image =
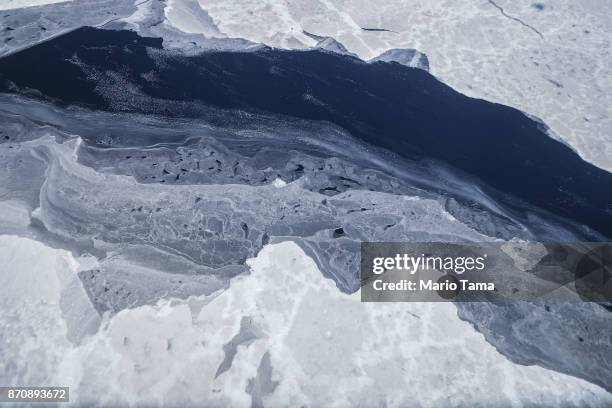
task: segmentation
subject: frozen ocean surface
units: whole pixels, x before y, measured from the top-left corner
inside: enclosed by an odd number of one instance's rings
[[[53,249],[30,239],[4,235],[0,237],[1,280],[0,295],[3,311],[11,310],[1,319],[0,355],[6,366],[0,374],[1,383],[59,384],[71,387],[71,404],[127,406],[137,401],[142,405],[185,404],[217,406],[351,406],[361,404],[380,406],[495,406],[502,405],[600,407],[612,405],[612,395],[588,382],[534,366],[515,365],[502,356],[465,322],[458,319],[454,305],[442,303],[361,304],[358,294],[344,295],[318,269],[314,262],[296,245],[290,242],[266,246],[257,256],[248,261],[252,272],[234,279],[229,289],[207,296],[162,300],[155,304],[133,308],[98,319],[77,277],[78,271],[91,267],[92,258],[74,259],[69,252]],[[218,369],[227,358],[228,344],[236,343],[230,369],[218,375]],[[100,327],[94,334],[84,337],[74,330],[85,322]],[[244,342],[237,341],[248,325],[251,334]],[[479,403],[474,404],[474,395],[480,395]]]
[[[0,374],[0,385],[70,385],[73,405],[338,406],[612,406],[612,317],[610,304],[525,302],[364,304],[359,301],[359,247],[361,241],[500,242],[520,246],[523,241],[605,241],[612,237],[612,180],[610,160],[610,15],[602,12],[606,1],[538,3],[389,1],[375,6],[359,1],[77,0],[69,2],[0,0],[0,310],[0,359],[6,363]],[[540,277],[524,277],[525,286]]]

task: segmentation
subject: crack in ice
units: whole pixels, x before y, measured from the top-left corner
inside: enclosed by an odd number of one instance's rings
[[[506,13],[504,9],[500,6],[493,0],[487,0],[490,4],[499,10],[502,15],[509,19],[517,22],[533,31],[540,36],[540,38],[544,39],[544,37],[542,33],[532,26],[526,23],[520,19],[512,16]]]

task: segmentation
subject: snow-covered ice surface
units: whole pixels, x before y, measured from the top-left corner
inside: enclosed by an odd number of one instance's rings
[[[0,10],[7,10],[21,8],[38,6],[72,1],[74,0],[2,0],[0,3]]]
[[[612,395],[587,382],[538,367],[515,366],[502,356],[466,323],[459,320],[451,304],[361,304],[358,294],[348,295],[337,290],[333,281],[324,278],[314,263],[296,244],[289,242],[267,246],[249,262],[252,273],[235,278],[229,289],[209,297],[194,297],[184,300],[162,300],[158,304],[129,309],[103,319],[97,332],[76,339],[70,337],[70,325],[87,315],[88,305],[82,288],[74,287],[77,272],[96,260],[73,258],[68,252],[51,248],[30,239],[0,235],[1,308],[11,314],[1,321],[0,352],[5,369],[0,372],[2,384],[57,385],[71,386],[71,403],[122,406],[134,403],[221,406],[343,406],[353,405],[438,407],[443,406],[610,406]],[[79,299],[83,316],[76,316],[66,309]],[[474,404],[474,395],[480,395],[479,403]],[[218,370],[224,362],[226,370]]]
[[[370,59],[392,48],[414,48],[426,54],[433,74],[462,93],[516,107],[544,120],[556,134],[572,146],[587,160],[605,169],[612,170],[612,82],[612,14],[608,0],[539,2],[500,0],[496,1],[390,0],[385,2],[330,0],[245,0],[229,2],[225,0],[199,0],[200,6],[214,22],[219,31],[227,36],[243,38],[277,47],[302,48],[314,46],[317,41],[303,32],[332,37],[363,59]],[[193,33],[195,25],[186,17],[171,13],[171,7],[166,12],[169,23]],[[191,3],[195,0],[171,0],[175,9],[182,1]],[[390,31],[370,31],[362,28],[382,29]]]
[[[196,0],[189,1],[173,0],[169,0],[165,9],[165,16],[168,22],[173,26],[186,33],[191,33],[202,34],[208,37],[220,37],[224,36],[218,30],[210,17],[199,5]],[[143,4],[141,8],[146,8],[147,4]]]

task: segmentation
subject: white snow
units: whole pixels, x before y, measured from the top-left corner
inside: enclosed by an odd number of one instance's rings
[[[139,28],[139,24],[147,18],[150,14],[150,3],[137,0],[134,4],[136,5],[136,11],[131,15],[120,20],[133,26],[137,29]]]
[[[274,187],[279,188],[285,187],[287,184],[285,181],[280,178],[276,178],[272,183]]]
[[[21,8],[28,7],[38,6],[57,3],[73,1],[74,0],[0,0],[0,10],[5,10]]]
[[[67,251],[51,249],[33,240],[0,234],[0,319],[0,358],[3,367],[0,371],[0,382],[4,385],[17,385],[30,384],[34,385],[55,384],[55,368],[62,364],[65,352],[82,340],[84,336],[97,330],[99,319],[76,275],[79,269],[96,266],[91,258],[74,259]]]
[[[251,406],[251,398],[246,391],[249,379],[254,377],[264,353],[269,352],[272,369],[272,381],[279,381],[273,392],[262,397],[266,406],[350,406],[361,402],[361,406],[421,406],[428,407],[470,405],[475,401],[487,406],[533,405],[604,406],[612,403],[612,394],[584,381],[541,368],[514,365],[503,357],[466,323],[457,318],[454,306],[441,303],[363,304],[357,294],[348,296],[339,292],[332,281],[323,278],[313,261],[295,244],[288,242],[265,247],[256,258],[249,261],[253,273],[235,278],[228,290],[210,298],[162,301],[157,305],[125,310],[105,321],[97,333],[78,342],[67,339],[67,321],[60,308],[67,283],[77,270],[84,267],[67,252],[49,248],[32,240],[0,235],[0,279],[8,284],[0,285],[0,301],[3,312],[0,316],[0,356],[10,369],[0,371],[0,383],[56,384],[70,386],[74,403],[95,402],[99,405],[154,404],[225,406]],[[259,329],[261,336],[249,345],[240,345],[231,368],[215,379],[216,371],[224,356],[222,347],[239,331],[241,319],[246,316]]]
[[[201,9],[206,10],[220,31],[232,37],[244,38],[256,42],[287,48],[302,48],[307,45],[314,46],[317,42],[303,33],[298,21],[293,18],[285,3],[274,0],[243,0],[235,2],[210,1],[206,0],[171,0],[170,7],[166,8],[166,16],[168,23],[185,32],[206,34],[206,32],[197,29],[197,24],[192,21],[194,15],[178,14],[175,10],[182,8],[180,3],[185,3],[184,8],[190,8],[191,4],[197,1]]]
[[[164,11],[168,24],[186,33],[202,34],[209,38],[212,37],[222,36],[204,10],[200,8],[196,0],[168,0],[167,5]]]

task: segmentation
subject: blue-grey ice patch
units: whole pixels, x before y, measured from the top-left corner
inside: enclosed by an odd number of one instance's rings
[[[272,379],[273,368],[271,364],[269,352],[266,352],[262,357],[255,377],[249,380],[246,391],[252,396],[252,408],[264,408],[263,397],[274,392],[279,383],[279,382]]]
[[[160,0],[131,1],[121,0],[77,0],[79,1],[61,2],[37,6],[4,10],[0,14],[0,57],[11,54],[85,26],[98,27],[109,29],[128,29],[136,31],[146,36],[156,36],[164,38],[166,46],[188,52],[207,50],[246,50],[259,48],[262,46],[241,38],[229,38],[219,31],[208,14],[198,6],[196,0],[181,2],[181,7],[168,10],[170,16],[166,16],[167,2]],[[181,31],[169,24],[165,24],[167,17],[190,17],[198,28],[198,33],[190,33]],[[146,10],[137,18],[130,18],[139,12],[140,7]]]
[[[214,377],[218,377],[231,368],[235,356],[238,348],[240,346],[248,347],[250,343],[262,336],[261,330],[256,327],[251,317],[244,316],[240,323],[240,330],[230,341],[223,346],[224,355],[224,359],[219,366]]]
[[[292,240],[300,244],[343,291],[354,291],[360,286],[356,255],[361,240],[484,240],[487,232],[495,237],[531,237],[530,228],[548,229],[550,236],[558,236],[564,228],[550,227],[534,211],[530,226],[501,210],[493,210],[489,198],[469,183],[451,177],[432,164],[391,161],[381,152],[369,151],[334,127],[320,125],[311,130],[276,119],[273,123],[277,131],[283,128],[281,140],[272,131],[263,133],[265,121],[259,121],[258,133],[244,126],[230,138],[231,128],[203,127],[192,121],[183,133],[178,123],[170,130],[178,135],[175,142],[138,147],[116,140],[114,147],[94,146],[46,126],[42,127],[13,115],[5,114],[6,130],[15,129],[0,147],[6,168],[4,198],[26,202],[33,216],[29,230],[104,258],[99,269],[80,274],[97,308],[112,311],[147,303],[169,294],[179,297],[211,292],[225,286],[230,278],[244,271],[244,263],[269,242]],[[146,128],[151,122],[137,116],[82,112],[80,123],[93,123],[92,137],[110,125],[125,126],[123,136],[133,134],[130,144],[138,141],[138,129],[146,129],[148,140],[164,139],[164,128]],[[72,122],[62,120],[63,111],[55,109],[56,120],[70,127]],[[53,111],[40,108],[37,114],[44,118]],[[288,185],[279,189],[273,184],[278,178]],[[32,184],[17,182],[25,174]],[[435,192],[445,188],[449,197]],[[18,130],[29,125],[29,133]],[[480,205],[472,203],[479,196]]]
[[[135,2],[120,0],[78,0],[80,1],[62,2],[34,7],[29,7],[17,9],[4,10],[0,12],[0,56],[7,55],[83,26],[100,26],[130,15],[136,11]]]

